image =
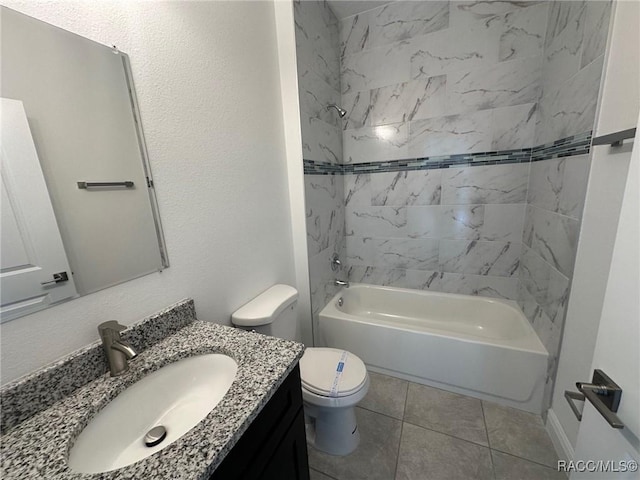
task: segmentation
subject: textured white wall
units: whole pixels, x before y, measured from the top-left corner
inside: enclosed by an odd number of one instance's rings
[[[297,282],[299,295],[298,300],[298,313],[301,340],[308,345],[314,345],[312,324],[310,320],[311,306],[309,266],[307,256],[307,242],[305,201],[305,186],[304,182],[301,127],[301,115],[298,94],[296,44],[293,5],[292,1],[276,1],[274,5],[275,11],[283,109],[283,118],[285,125],[285,147],[287,151],[288,163],[289,193],[291,205],[292,230]]]
[[[113,318],[127,325],[184,297],[194,297],[199,319],[228,323],[233,310],[278,281],[295,285],[289,198],[274,14],[272,2],[55,2],[6,0],[4,5],[107,45],[113,44],[130,55],[171,265],[168,269],[5,324],[1,328],[2,384],[97,339],[96,324]]]

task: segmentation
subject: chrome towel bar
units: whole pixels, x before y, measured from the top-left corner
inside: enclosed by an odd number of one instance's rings
[[[134,181],[123,181],[121,182],[76,182],[79,189],[101,188],[110,187],[115,187],[134,188]]]
[[[617,147],[622,146],[624,140],[634,138],[636,134],[636,128],[633,128],[605,135],[600,136],[593,139],[592,145],[609,145],[613,147]]]

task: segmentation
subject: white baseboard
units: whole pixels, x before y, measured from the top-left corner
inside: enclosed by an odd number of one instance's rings
[[[561,460],[572,461],[574,460],[574,449],[559,421],[555,413],[552,409],[549,409],[547,413],[546,425],[546,429],[551,439],[557,454]]]

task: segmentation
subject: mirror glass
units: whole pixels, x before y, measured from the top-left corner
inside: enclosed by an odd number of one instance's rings
[[[4,7],[0,7],[1,46],[0,91],[2,109],[0,113],[2,177],[1,286],[1,320],[6,321],[39,310],[56,303],[100,290],[128,280],[166,268],[168,263],[128,57],[114,47],[105,46]]]

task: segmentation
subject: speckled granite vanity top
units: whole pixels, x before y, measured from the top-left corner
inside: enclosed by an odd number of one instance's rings
[[[179,309],[182,316],[170,318],[170,325],[147,321],[130,328],[129,342],[144,344],[140,330],[144,324],[155,337],[130,365],[130,370],[120,377],[113,378],[105,374],[77,388],[52,404],[46,405],[46,397],[66,388],[58,386],[71,371],[59,374],[75,360],[76,376],[79,368],[78,356],[94,358],[94,363],[98,363],[95,348],[101,348],[99,344],[93,344],[57,363],[2,389],[3,415],[9,415],[3,426],[6,432],[1,438],[2,468],[0,477],[7,479],[173,479],[206,479],[221,462],[271,397],[302,355],[304,348],[301,344],[196,320],[191,300],[172,307]],[[98,411],[125,389],[147,374],[179,359],[205,353],[223,353],[235,359],[239,367],[235,381],[223,399],[204,420],[182,437],[156,454],[124,468],[105,473],[92,475],[74,473],[66,464],[73,441]],[[37,403],[47,406],[38,412]],[[171,308],[158,316],[174,312]],[[185,319],[184,311],[194,316]],[[90,369],[96,370],[96,365],[89,365]],[[30,405],[21,404],[21,398]]]

